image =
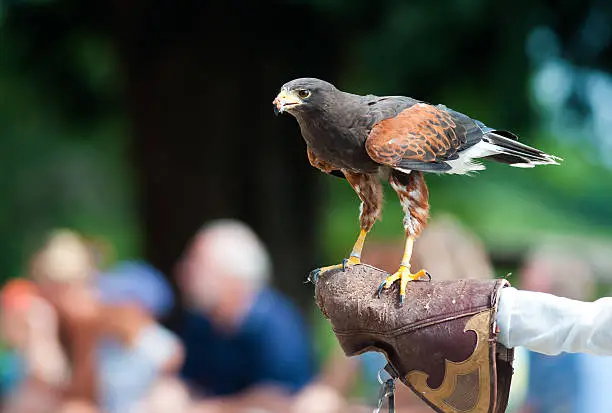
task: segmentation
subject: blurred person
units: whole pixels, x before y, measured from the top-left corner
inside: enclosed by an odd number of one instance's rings
[[[291,413],[338,413],[351,412],[370,411],[372,410],[357,403],[351,402],[348,399],[356,377],[359,377],[359,362],[355,359],[349,359],[342,353],[338,347],[335,347],[333,353],[326,362],[317,376],[297,394],[295,398],[291,403],[291,407],[287,410]]]
[[[65,410],[74,411],[92,410],[99,405],[101,410],[108,413],[141,412],[156,385],[177,371],[183,359],[182,346],[175,336],[155,321],[157,309],[167,310],[170,300],[166,291],[167,286],[160,282],[160,275],[149,266],[136,263],[124,263],[113,269],[109,274],[99,273],[89,247],[79,235],[70,231],[58,231],[52,235],[46,245],[34,256],[31,267],[31,274],[42,293],[56,308],[65,331],[69,357],[72,364],[72,376],[66,392]]]
[[[95,284],[101,300],[107,304],[123,304],[131,302],[137,302],[151,315],[158,320],[167,316],[174,305],[174,295],[169,281],[161,272],[146,262],[140,261],[123,261],[116,264],[96,277]]]
[[[595,356],[590,354],[564,353],[552,356],[530,351],[529,356],[529,388],[528,399],[524,411],[531,413],[576,413],[580,412],[605,413],[610,411],[612,404],[612,395],[605,389],[612,378],[612,357]],[[539,248],[530,254],[520,272],[520,284],[523,289],[544,293],[548,293],[574,300],[589,300],[595,292],[594,278],[590,265],[585,261],[565,249],[548,246]]]
[[[194,237],[177,267],[177,279],[188,308],[179,331],[186,347],[186,359],[181,373],[200,400],[197,407],[201,412],[215,411],[232,412],[257,407],[271,411],[286,411],[293,396],[313,379],[313,364],[309,335],[304,320],[292,302],[269,286],[272,273],[270,258],[263,243],[249,227],[237,220],[217,220],[203,227]]]
[[[463,226],[452,215],[441,215],[435,217],[419,239],[419,243],[414,246],[413,259],[418,262],[417,266],[431,268],[431,274],[435,276],[436,280],[477,279],[488,279],[494,277],[494,271],[485,247],[479,238]],[[394,270],[390,263],[403,254],[403,247],[395,242],[378,242],[375,247],[364,250],[364,256],[369,264],[389,272]]]
[[[146,396],[138,405],[138,412],[151,413],[184,413],[189,412],[194,404],[187,388],[180,378],[173,375],[168,375],[156,381],[149,390]]]
[[[164,317],[172,307],[174,301],[170,285],[161,272],[144,262],[121,262],[97,277],[96,290],[104,312],[102,318],[110,319],[115,315],[119,317],[134,317],[131,325],[111,327],[109,331],[111,339],[103,337],[98,348],[99,366],[99,377],[101,388],[113,388],[113,395],[108,397],[106,404],[111,404],[116,407],[111,411],[121,411],[137,400],[132,411],[149,413],[155,411],[157,404],[171,401],[177,410],[181,403],[185,403],[183,390],[176,390],[178,384],[176,377],[184,358],[182,345],[175,335],[154,321]],[[118,342],[114,333],[129,335]],[[125,348],[125,343],[132,344],[131,348]]]
[[[54,412],[59,408],[61,400],[61,392],[68,378],[69,370],[67,360],[59,342],[58,320],[55,311],[39,294],[36,287],[33,283],[23,279],[14,279],[5,284],[0,293],[0,325],[3,341],[9,348],[12,363],[9,381],[4,383],[3,393],[4,397],[3,412]]]
[[[590,265],[571,251],[564,248],[551,245],[544,245],[536,248],[528,254],[522,267],[519,272],[519,283],[522,289],[537,292],[548,293],[574,300],[589,300],[595,292],[594,276]]]
[[[589,354],[579,354],[579,359],[580,374],[585,380],[581,385],[577,403],[581,412],[602,413],[609,412],[612,408],[612,395],[609,390],[609,384],[612,383],[612,356],[596,356]]]

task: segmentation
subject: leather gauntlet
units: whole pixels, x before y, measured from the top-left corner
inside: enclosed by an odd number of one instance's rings
[[[503,413],[507,406],[512,373],[513,351],[496,342],[496,313],[500,289],[510,285],[506,280],[417,281],[408,283],[405,306],[400,306],[397,283],[378,298],[376,294],[379,285],[388,274],[371,266],[357,265],[344,271],[340,270],[326,273],[316,284],[316,301],[322,312],[329,320],[345,354],[351,356],[372,350],[384,353],[388,362],[386,369],[392,376],[398,378],[438,413]]]

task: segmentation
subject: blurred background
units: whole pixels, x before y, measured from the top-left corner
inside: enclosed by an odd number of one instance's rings
[[[52,302],[57,292],[40,279],[64,280],[65,269],[52,270],[44,259],[41,271],[32,258],[50,246],[59,227],[75,231],[72,243],[88,250],[85,279],[122,273],[133,281],[136,273],[154,274],[165,310],[158,314],[142,304],[147,316],[127,326],[155,324],[158,332],[182,348],[179,366],[190,360],[189,340],[204,327],[185,327],[185,312],[196,307],[185,292],[198,287],[181,279],[186,261],[207,265],[189,257],[199,249],[197,233],[204,224],[223,218],[239,219],[252,229],[269,255],[271,277],[252,289],[258,293],[263,284],[304,322],[304,336],[313,360],[296,383],[295,394],[280,404],[313,411],[315,405],[338,407],[331,394],[369,406],[371,373],[349,373],[350,379],[333,376],[339,370],[348,371],[325,321],[314,307],[312,286],[302,284],[310,270],[345,258],[358,232],[358,199],[345,181],[324,175],[310,167],[296,121],[288,116],[274,117],[271,103],[282,83],[297,77],[320,77],[351,93],[400,94],[451,107],[497,128],[515,131],[524,142],[566,159],[561,166],[526,170],[491,164],[476,177],[428,176],[434,224],[439,221],[443,239],[465,232],[449,249],[469,238],[477,252],[466,268],[480,268],[475,276],[508,277],[516,286],[589,299],[611,294],[612,279],[612,109],[612,3],[603,0],[517,1],[510,6],[485,0],[405,1],[288,0],[283,2],[207,1],[0,0],[0,265],[3,282],[22,277],[32,283],[58,318],[60,349],[70,366],[79,340],[62,331],[79,307],[90,299],[71,297]],[[576,389],[561,411],[545,398],[561,385],[539,386],[538,365],[569,373],[571,363],[555,358],[532,362],[526,357],[515,408],[531,412],[610,411],[585,408]],[[387,193],[383,221],[376,224],[365,248],[363,258],[392,271],[400,260],[403,235],[400,206],[391,190]],[[127,411],[119,401],[100,407],[93,390],[74,390],[75,398],[51,391],[64,409]],[[22,339],[5,338],[5,356],[0,364],[8,383],[17,384],[15,354],[27,360]],[[132,312],[108,298],[105,319],[130,319]],[[239,394],[250,386],[243,384],[197,396]],[[432,260],[447,263],[449,276],[460,274],[451,254]],[[295,401],[305,390],[319,394],[321,403]],[[103,333],[125,338],[123,327],[111,326]],[[31,294],[23,284],[8,296]],[[107,287],[112,297],[128,287]],[[204,343],[219,343],[210,330]],[[23,301],[8,300],[11,311]],[[417,400],[406,412],[423,408]],[[210,403],[194,411],[213,411]],[[129,267],[136,260],[148,269]],[[362,367],[381,360],[361,360]],[[87,280],[88,289],[99,285]]]

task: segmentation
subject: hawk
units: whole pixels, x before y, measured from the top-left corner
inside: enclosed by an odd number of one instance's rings
[[[389,288],[397,280],[400,284],[400,303],[404,302],[407,282],[429,275],[425,270],[411,272],[410,262],[414,242],[426,226],[429,215],[428,190],[423,173],[454,174],[467,174],[485,169],[480,160],[485,159],[523,168],[530,168],[537,165],[558,164],[561,159],[519,142],[517,137],[512,133],[487,127],[483,123],[442,105],[433,105],[409,97],[393,96],[358,95],[340,91],[333,84],[314,78],[299,78],[284,84],[273,102],[276,113],[289,113],[296,118],[307,146],[307,154],[311,165],[326,173],[346,178],[361,200],[359,220],[361,230],[350,255],[343,263],[316,269],[311,275],[317,277],[330,270],[358,264],[367,234],[381,214],[383,193],[380,176],[387,180],[398,195],[405,216],[403,222],[406,238],[404,254],[398,270],[381,283],[378,292]]]

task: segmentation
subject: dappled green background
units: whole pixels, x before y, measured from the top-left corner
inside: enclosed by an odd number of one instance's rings
[[[525,141],[566,159],[562,166],[524,170],[495,165],[474,177],[428,176],[433,214],[452,213],[484,239],[502,273],[515,268],[527,248],[557,236],[583,245],[606,246],[612,241],[612,134],[612,47],[612,3],[600,0],[547,2],[522,0],[509,4],[481,0],[416,1],[384,0],[380,1],[298,0],[271,2],[140,1],[0,0],[0,266],[4,278],[22,274],[29,253],[51,227],[69,226],[114,244],[117,258],[145,256],[168,274],[186,241],[202,222],[220,216],[238,216],[254,226],[270,246],[277,265],[277,284],[305,304],[312,292],[301,284],[308,269],[344,257],[357,234],[357,199],[345,181],[320,175],[308,166],[296,123],[287,118],[273,119],[270,103],[280,85],[295,76],[320,76],[352,92],[407,95],[456,108],[492,126],[513,130]],[[375,227],[371,238],[402,238],[400,209],[392,192],[387,193],[384,220]]]

